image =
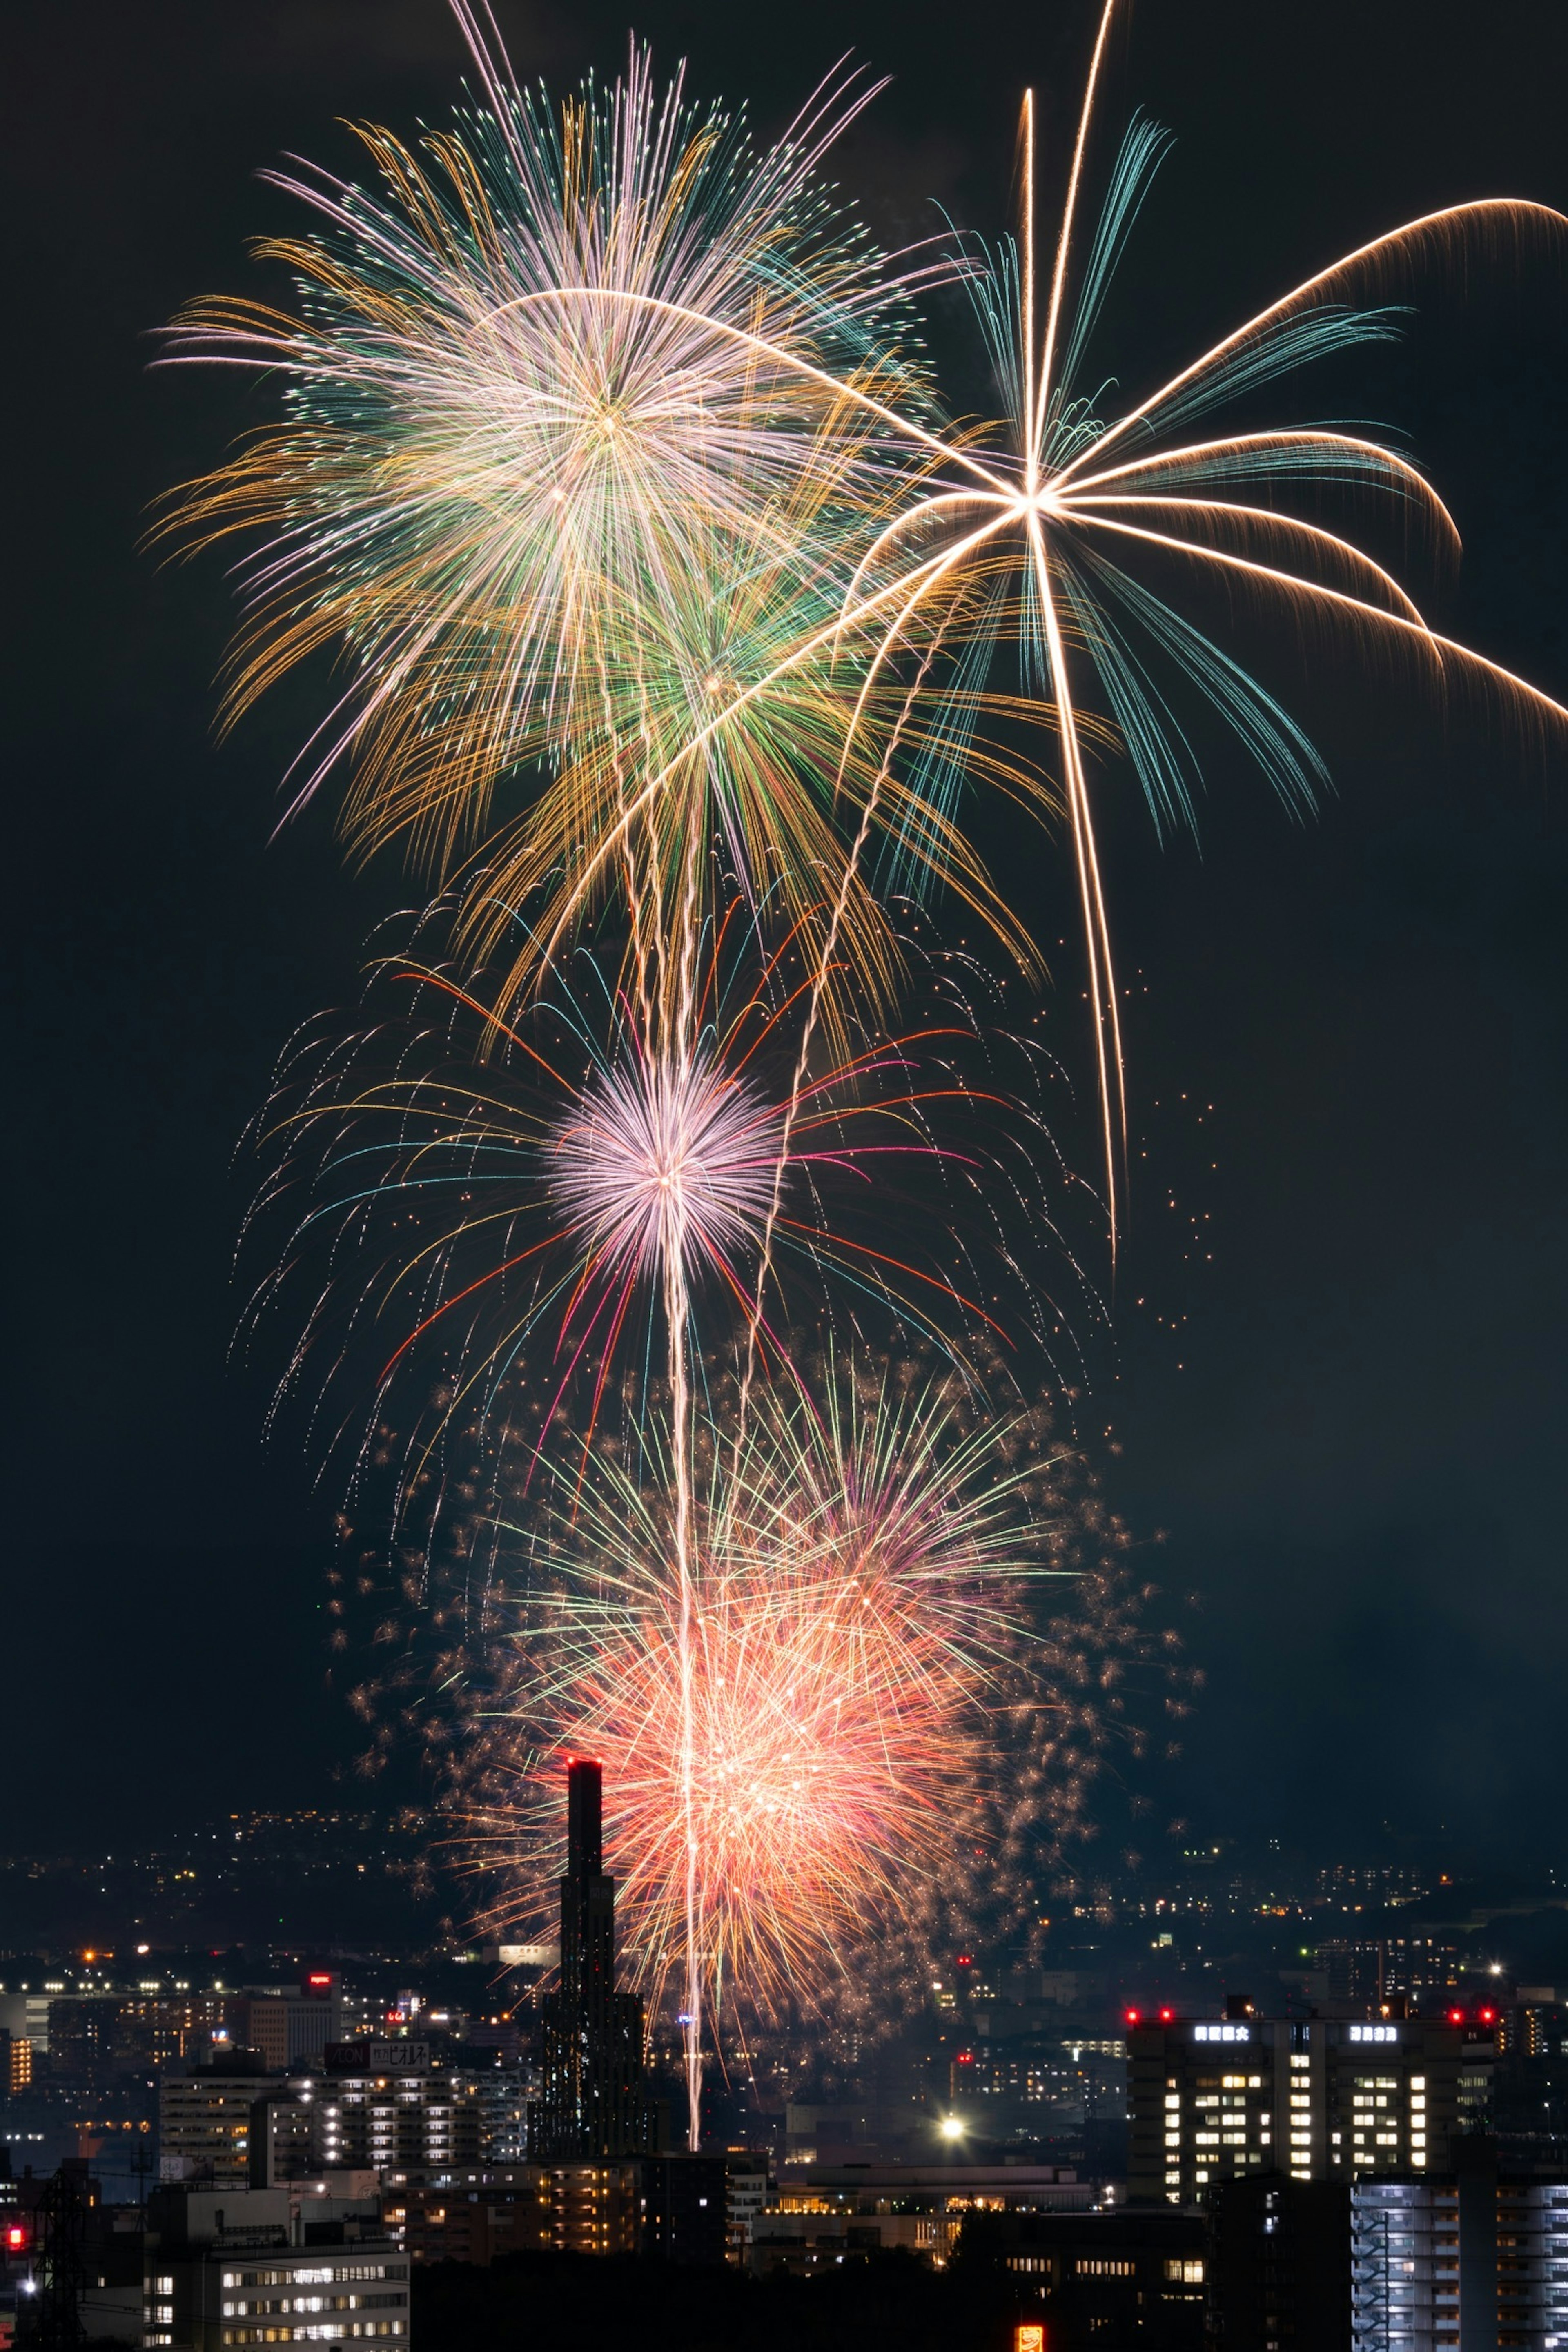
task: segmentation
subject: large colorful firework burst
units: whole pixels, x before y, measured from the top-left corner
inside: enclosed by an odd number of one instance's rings
[[[752,1412],[740,1461],[733,1458],[734,1376],[723,1376],[697,1436],[696,1822],[704,2007],[743,2043],[815,2042],[829,2021],[873,2030],[936,1954],[1004,1941],[1024,1953],[1039,1938],[1042,1888],[1084,1890],[1094,1871],[1091,1791],[1107,1772],[1126,1778],[1150,1740],[1150,1717],[1180,1716],[1185,1704],[1170,1640],[1150,1622],[1124,1531],[1103,1507],[1078,1448],[1057,1438],[1044,1406],[981,1417],[971,1384],[910,1360],[816,1366],[794,1398],[772,1390]],[[658,2009],[671,1978],[684,2000],[686,1869],[679,1699],[684,1661],[670,1568],[673,1504],[668,1471],[633,1470],[614,1446],[597,1449],[588,1482],[564,1467],[491,1517],[472,1511],[457,1549],[471,1588],[447,1616],[437,1673],[459,1703],[427,1725],[455,1794],[455,1856],[489,1889],[485,1925],[502,1940],[549,1940],[562,1852],[561,1759],[585,1751],[602,1759],[628,1960]],[[364,1704],[384,1726],[390,1697],[420,1706],[426,1666]]]

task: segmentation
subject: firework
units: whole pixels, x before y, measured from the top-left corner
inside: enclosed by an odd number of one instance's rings
[[[510,1680],[476,1700],[484,1750],[481,1780],[489,1798],[470,1822],[470,1856],[513,1883],[501,1925],[538,1934],[547,1917],[563,1754],[590,1751],[602,1759],[631,1958],[653,1998],[685,1965],[689,1832],[697,1857],[696,1914],[705,2007],[724,1986],[749,2028],[841,2008],[872,1937],[893,1938],[901,1952],[944,1907],[960,1933],[976,1899],[1021,1906],[1035,1854],[1121,1721],[1106,1656],[1131,1627],[1086,1627],[1093,1676],[1052,1619],[1055,1580],[1079,1569],[1081,1528],[1062,1483],[1064,1463],[1037,1414],[975,1431],[953,1389],[847,1377],[828,1381],[821,1405],[762,1403],[737,1469],[727,1420],[704,1427],[693,1548],[697,1589],[691,1787],[681,1731],[684,1648],[668,1566],[673,1540],[669,1487],[599,1466],[592,1484],[510,1529],[518,1583],[494,1601],[497,1620],[515,1619]]]
[[[449,1452],[478,1447],[504,1484],[517,1384],[531,1383],[545,1403],[555,1450],[569,1422],[582,1459],[607,1402],[636,1429],[668,1402],[672,1339],[692,1378],[703,1351],[723,1351],[750,1303],[768,1221],[776,1207],[777,1309],[755,1326],[763,1362],[796,1382],[795,1331],[847,1306],[846,1325],[930,1341],[973,1375],[979,1342],[1056,1355],[1072,1333],[1047,1277],[1044,1244],[1091,1318],[1101,1311],[1075,1264],[1059,1216],[1069,1188],[1040,1107],[1043,1056],[932,970],[928,1019],[841,1061],[801,1045],[808,960],[781,953],[758,973],[740,906],[701,951],[698,1042],[683,1059],[647,1043],[636,1003],[581,950],[569,977],[481,1055],[498,1023],[486,975],[408,956],[375,966],[359,1023],[313,1024],[284,1060],[257,1139],[271,1163],[250,1215],[251,1244],[267,1256],[250,1321],[306,1302],[275,1411],[291,1390],[309,1397],[319,1433],[347,1404],[349,1442],[362,1474],[385,1454],[381,1425],[418,1402],[400,1477],[399,1519],[411,1532],[436,1509]]]
[[[1326,772],[1308,736],[1257,679],[1126,564],[1154,555],[1211,575],[1297,621],[1309,616],[1369,644],[1400,646],[1436,675],[1489,688],[1511,713],[1563,722],[1568,711],[1526,681],[1435,631],[1394,573],[1347,534],[1288,507],[1352,492],[1388,509],[1402,540],[1458,553],[1458,531],[1440,498],[1406,457],[1377,439],[1310,425],[1179,438],[1202,418],[1315,360],[1396,331],[1387,310],[1351,306],[1417,262],[1481,246],[1558,239],[1568,222],[1542,206],[1506,198],[1459,205],[1406,224],[1360,247],[1267,306],[1126,411],[1102,416],[1097,403],[1123,373],[1097,366],[1100,391],[1081,391],[1116,265],[1169,140],[1155,124],[1135,121],[1117,156],[1103,212],[1086,244],[1079,221],[1101,71],[1118,0],[1104,0],[1049,257],[1039,254],[1033,97],[1022,113],[1022,222],[1017,244],[974,248],[965,280],[1007,412],[902,505],[868,546],[846,617],[887,616],[883,649],[890,659],[919,616],[961,594],[985,615],[990,642],[1010,641],[1057,727],[1095,1016],[1112,1244],[1116,1230],[1118,1133],[1126,1123],[1121,1035],[1109,912],[1096,836],[1080,675],[1093,676],[1159,826],[1194,822],[1194,761],[1160,672],[1192,689],[1236,735],[1288,806],[1309,808]],[[909,551],[902,570],[888,562],[895,546]]]
[[[756,898],[778,893],[791,924],[842,874],[831,803],[877,794],[902,845],[988,904],[992,896],[954,830],[886,770],[889,741],[910,728],[908,689],[866,673],[873,635],[843,624],[847,585],[908,471],[908,421],[930,408],[908,290],[816,186],[816,163],[868,93],[835,82],[775,148],[757,155],[734,121],[657,91],[643,57],[622,80],[560,110],[491,79],[491,104],[413,154],[384,132],[366,131],[380,194],[319,178],[283,180],[322,220],[319,236],[268,248],[300,281],[300,320],[230,302],[200,306],[175,331],[171,357],[279,370],[289,390],[289,420],[183,495],[173,524],[198,542],[254,530],[262,542],[242,570],[247,615],[230,670],[229,717],[317,647],[348,647],[351,682],[304,757],[297,798],[309,798],[340,761],[353,765],[342,824],[358,852],[400,837],[438,875],[483,843],[487,866],[468,948],[489,953],[491,915],[549,894],[521,964],[611,891],[624,898],[640,982],[678,1000],[715,832]],[[892,976],[876,899],[857,881],[838,923],[861,974]],[[496,787],[531,764],[550,774],[521,819],[497,826]],[[970,734],[916,729],[910,745],[928,765],[971,755]],[[1046,792],[1026,763],[999,761],[1020,790]],[[878,415],[895,398],[905,424],[896,438]]]

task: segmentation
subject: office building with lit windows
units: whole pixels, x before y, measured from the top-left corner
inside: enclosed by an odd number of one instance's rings
[[[377,2200],[305,2202],[284,2190],[195,2191],[163,2189],[150,2200],[143,2261],[142,2342],[153,2352],[236,2352],[251,2346],[380,2347],[382,2352],[407,2352],[410,2333],[408,2256],[386,2236]]]
[[[479,2163],[481,2111],[476,2079],[469,2072],[426,2065],[391,2067],[385,2072],[334,2070],[287,2076],[255,2105],[250,2178],[255,2186],[337,2168],[371,2170],[402,2184]]]
[[[1225,2021],[1182,2021],[1166,2011],[1152,2021],[1128,2018],[1131,2124],[1129,2189],[1133,2200],[1186,2204],[1203,2200],[1224,2179],[1273,2170],[1300,2180],[1449,2170],[1457,2136],[1480,2130],[1487,2120],[1496,2048],[1496,2021],[1451,2012],[1441,2023],[1417,2019],[1370,2021],[1261,2020],[1236,2001]]]

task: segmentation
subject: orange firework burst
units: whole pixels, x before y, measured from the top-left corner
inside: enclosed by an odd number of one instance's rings
[[[696,1922],[706,2002],[728,1987],[751,2015],[775,2019],[836,2005],[874,1933],[903,1944],[912,1924],[960,1901],[982,1857],[995,1889],[1013,1884],[1016,1843],[1033,1812],[1061,1802],[1047,1753],[1078,1703],[1041,1684],[1041,1591],[1068,1573],[1064,1516],[1037,1423],[966,1430],[956,1399],[940,1386],[904,1395],[849,1379],[829,1383],[825,1411],[763,1401],[734,1467],[727,1427],[708,1430],[708,1475],[691,1545],[697,1598],[689,1751],[682,1706],[683,1659],[668,1492],[601,1467],[588,1494],[574,1491],[548,1531],[515,1529],[529,1559],[506,1696],[487,1701],[472,1854],[512,1881],[507,1924],[547,1927],[562,1757],[575,1750],[602,1759],[629,1958],[655,1997],[683,1956],[691,1838],[696,1840]]]

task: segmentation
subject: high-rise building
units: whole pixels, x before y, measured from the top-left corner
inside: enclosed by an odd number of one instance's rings
[[[1495,2144],[1481,2137],[1459,2144],[1461,2163],[1447,2179],[1357,2181],[1351,2189],[1352,2326],[1354,2352],[1496,2352],[1499,2347],[1549,2352],[1568,2343],[1568,2183],[1498,2179]]]
[[[105,1990],[56,1997],[48,2002],[47,2045],[52,2077],[82,2091],[100,2090],[125,2073],[140,2073],[206,2059],[215,2048],[231,2043],[232,1998],[221,1992],[121,1996]]]
[[[723,2155],[704,2156],[681,2153],[647,2158],[643,2168],[642,2218],[642,2250],[661,2259],[681,2264],[720,2265],[727,2260],[730,2242],[729,2158]]]
[[[601,1765],[575,1758],[568,1762],[568,1867],[561,1882],[561,1954],[558,1990],[542,2003],[542,2081],[541,2097],[530,2113],[531,2155],[543,2162],[596,2162],[640,2155],[648,2146],[648,2123],[643,2084],[643,2015],[641,2000],[615,1988],[614,1881],[603,1870]]]
[[[576,2161],[542,2168],[550,2193],[551,2244],[558,2251],[605,2255],[637,2252],[641,2242],[643,2169],[640,2160],[597,2162]]]
[[[513,2165],[527,2160],[528,2110],[539,2086],[532,2068],[521,2064],[478,2066],[473,2073],[474,2095],[478,2109],[480,2154],[484,2163]]]
[[[14,2034],[10,2029],[0,2026],[0,2097],[16,2095],[29,2087],[33,2078],[33,2045],[26,2034]]]
[[[396,2221],[412,2262],[457,2261],[486,2267],[500,2255],[553,2246],[551,2176],[543,2167],[520,2165],[483,2168],[442,2184],[395,2192],[395,2202],[388,2206],[388,2221]]]
[[[1129,2186],[1132,2199],[1185,2204],[1205,2199],[1216,2183],[1238,2175],[1277,2169],[1299,2180],[1451,2168],[1455,2138],[1486,2124],[1496,2050],[1496,2024],[1491,2014],[1450,2011],[1442,2023],[1418,2019],[1370,2021],[1260,2020],[1235,2000],[1225,2021],[1179,2021],[1165,2011],[1151,2023],[1130,2016],[1131,2139]]]

